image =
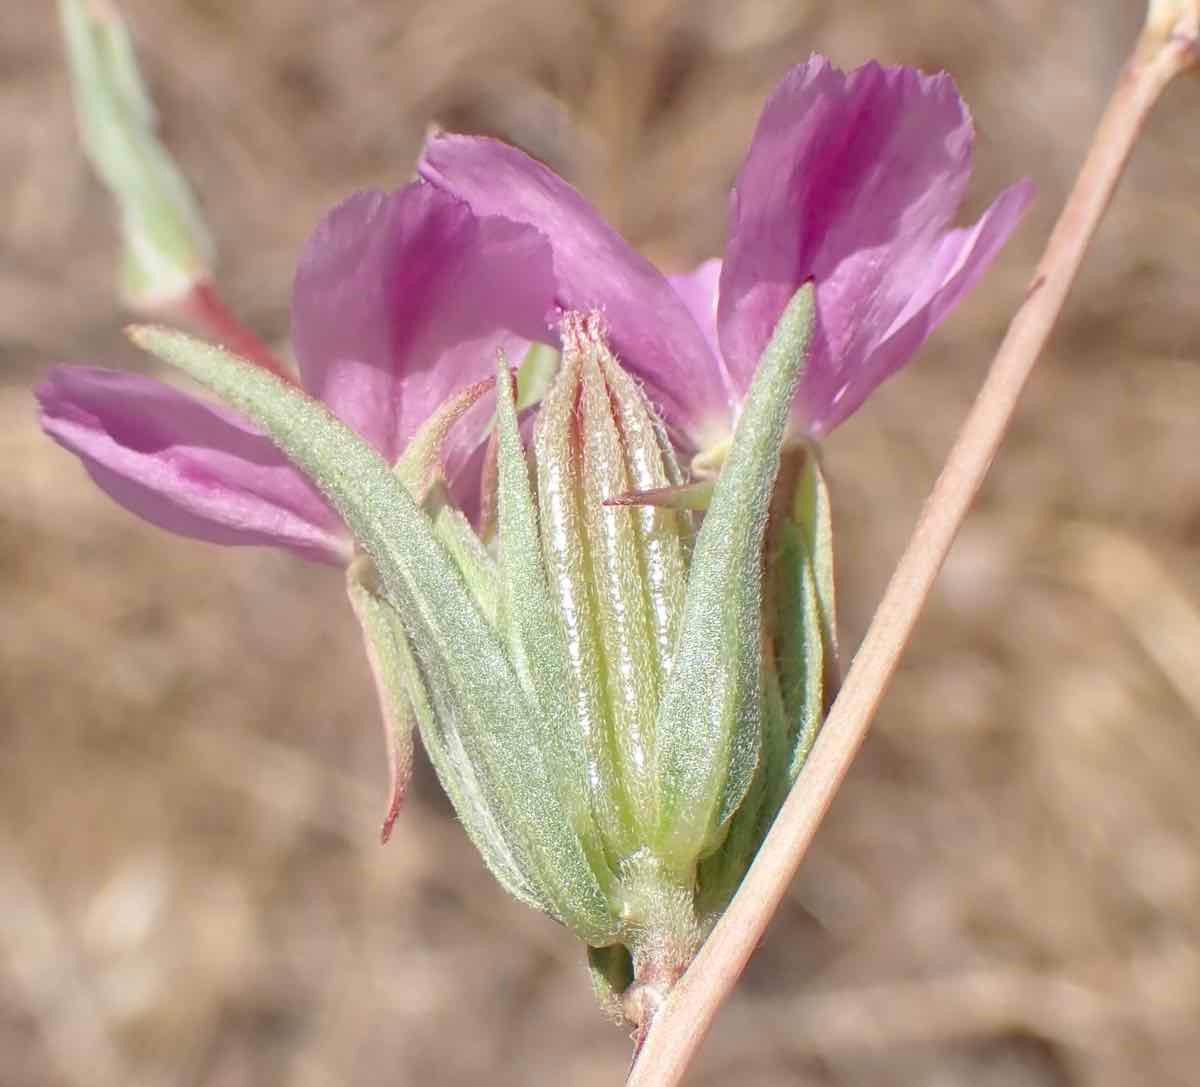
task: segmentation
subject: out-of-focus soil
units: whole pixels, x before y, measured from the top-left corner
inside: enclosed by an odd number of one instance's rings
[[[377,845],[386,774],[370,682],[337,574],[267,551],[225,550],[167,536],[114,507],[36,427],[29,387],[46,363],[66,359],[146,366],[120,341],[111,210],[77,152],[52,4],[11,3],[0,36],[0,926],[0,1086],[619,1084],[628,1040],[595,1012],[580,952],[562,930],[508,900],[481,868],[425,766],[391,845]],[[861,757],[764,945],[689,1080],[699,1085],[1107,1085],[1195,1083],[1200,1062],[1200,435],[1200,81],[1174,88],[1151,124],[1077,291]],[[293,259],[319,214],[354,188],[402,183],[428,124],[493,132],[531,149],[573,180],[655,259],[675,269],[720,251],[725,194],[765,94],[788,66],[818,49],[848,67],[872,57],[953,71],[975,112],[980,133],[973,206],[1022,173],[1038,182],[1038,207],[984,284],[900,377],[831,440],[845,645],[854,646],[1030,270],[1140,17],[1134,0],[945,2],[454,0],[370,3],[365,0],[127,0],[169,140],[195,181],[221,247],[221,284],[250,323],[282,343]]]

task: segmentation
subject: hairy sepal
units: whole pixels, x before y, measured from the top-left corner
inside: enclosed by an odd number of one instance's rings
[[[606,713],[603,678],[597,665],[603,654],[597,603],[589,575],[582,490],[582,458],[578,409],[582,368],[578,351],[565,354],[556,380],[545,395],[534,433],[541,544],[550,593],[565,641],[567,666],[566,681],[561,696],[573,719],[575,735],[587,767],[586,782],[593,815],[614,863],[640,846],[618,765],[617,744]]]
[[[787,452],[789,491],[777,505],[768,545],[768,575],[772,588],[767,618],[782,701],[788,725],[787,775],[782,784],[783,793],[795,781],[817,735],[837,674],[837,646],[830,501],[816,446],[808,445]],[[771,807],[776,810],[784,797],[776,790]]]
[[[761,692],[763,550],[773,488],[794,394],[807,354],[813,318],[813,292],[807,283],[790,301],[760,362],[694,549],[674,667],[662,701],[656,728],[659,816],[655,847],[664,860],[685,872],[718,845],[730,819],[751,785],[759,760],[763,730]]]
[[[566,641],[549,590],[531,481],[519,430],[513,386],[503,357],[499,357],[497,383],[497,505],[500,554],[499,624],[527,696],[537,704],[543,729],[542,748],[564,808],[604,886],[611,884],[603,836],[596,822],[588,786],[589,768],[570,700],[563,697],[570,683]]]
[[[536,720],[540,710],[527,698],[498,635],[488,624],[427,517],[387,464],[364,442],[314,400],[270,374],[222,350],[170,330],[142,326],[130,334],[140,346],[191,375],[256,422],[321,489],[375,563],[384,594],[401,615],[430,693],[434,714],[462,743],[462,755],[477,775],[489,811],[512,838],[516,859],[552,912],[584,939],[597,944],[611,938],[615,928],[609,903],[588,862],[584,848],[562,807],[539,745],[545,731]]]
[[[369,641],[372,661],[389,692],[399,696],[412,724],[419,727],[426,752],[467,833],[479,851],[488,869],[508,892],[526,904],[546,912],[554,912],[551,903],[541,896],[530,873],[524,869],[511,836],[492,816],[485,793],[466,754],[461,738],[434,712],[431,694],[399,612],[379,591],[369,560],[359,560],[348,581],[353,605]]]
[[[413,766],[416,717],[404,670],[400,665],[390,607],[370,586],[374,581],[374,573],[369,560],[358,558],[347,569],[347,594],[362,633],[382,718],[389,771],[389,803],[381,829],[381,843],[388,842],[404,801],[411,778]]]
[[[420,505],[435,484],[442,478],[442,457],[444,447],[452,429],[475,404],[494,387],[495,379],[490,378],[472,384],[452,395],[418,428],[396,464],[395,471]]]

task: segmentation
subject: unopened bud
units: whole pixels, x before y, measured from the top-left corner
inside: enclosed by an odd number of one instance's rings
[[[563,356],[560,374],[543,402],[535,439],[542,540],[550,587],[566,636],[569,664],[568,695],[589,761],[588,774],[599,786],[594,801],[608,852],[626,859],[648,839],[657,815],[654,722],[674,647],[684,591],[691,524],[688,514],[666,509],[620,507],[605,503],[629,491],[666,487],[678,481],[678,469],[643,393],[611,356],[597,315],[568,314],[563,323]]]

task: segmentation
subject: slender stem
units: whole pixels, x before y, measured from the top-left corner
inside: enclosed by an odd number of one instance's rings
[[[258,335],[244,325],[221,299],[211,282],[199,281],[179,303],[180,316],[197,326],[198,331],[216,339],[223,346],[292,383],[296,380],[290,368],[277,357]]]
[[[935,578],[1006,431],[1019,394],[1051,332],[1088,245],[1108,205],[1149,112],[1170,80],[1195,61],[1195,41],[1175,36],[1148,50],[1144,38],[1124,71],[1100,124],[1075,186],[1054,229],[1023,304],[1016,313],[971,412],[964,423],[808,761],[733,902],[654,1021],[626,1087],[672,1087],[680,1082],[725,997],[729,994],[784,895],[820,823],[859,748]]]

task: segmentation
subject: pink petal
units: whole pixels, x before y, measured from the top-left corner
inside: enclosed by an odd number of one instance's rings
[[[453,392],[493,374],[497,347],[520,359],[529,340],[551,340],[554,293],[550,247],[535,229],[499,216],[479,216],[462,200],[419,182],[393,193],[365,192],[351,196],[326,217],[304,249],[296,276],[292,312],[294,344],[305,386],[390,460],[395,460],[419,425]]]
[[[1034,196],[1033,184],[1026,179],[1005,190],[973,226],[952,230],[943,235],[924,269],[917,271],[909,282],[910,298],[867,355],[851,367],[813,366],[806,373],[797,407],[807,431],[816,437],[827,433],[853,413],[880,383],[901,368],[961,299],[979,280],[1019,223]]]
[[[87,367],[53,367],[37,390],[43,429],[61,445],[78,455],[95,482],[120,504],[154,524],[179,534],[227,545],[257,544],[284,547],[307,559],[334,564],[347,563],[353,548],[340,520],[313,485],[265,437],[235,415],[142,375]]]
[[[744,388],[786,302],[806,279],[816,281],[818,325],[806,383],[806,410],[811,424],[826,427],[847,414],[831,397],[853,387],[858,400],[907,358],[894,349],[903,345],[910,354],[921,340],[902,335],[874,369],[866,366],[883,343],[943,289],[945,275],[931,275],[942,253],[942,240],[962,198],[969,177],[972,119],[949,77],[870,63],[846,75],[818,56],[791,72],[768,100],[731,197],[730,236],[721,281],[718,325],[726,359],[736,381]],[[986,240],[966,279],[973,283],[1014,225],[1019,214],[991,217]],[[949,305],[927,310],[926,335]],[[862,367],[869,369],[873,380],[865,382]]]
[[[718,257],[703,262],[690,272],[667,277],[669,283],[685,306],[705,338],[714,357],[720,358],[720,349],[717,324],[719,290],[722,262]],[[729,398],[732,403],[741,397],[731,386],[729,390]],[[722,367],[722,377],[728,381],[727,371]]]
[[[703,447],[707,436],[727,432],[732,406],[720,362],[683,303],[657,269],[628,245],[577,191],[543,165],[518,150],[491,139],[439,134],[428,140],[418,171],[431,184],[466,199],[478,214],[503,214],[538,227],[550,240],[553,250],[557,305],[564,310],[603,310],[613,347],[624,365],[648,383],[650,392],[681,441],[692,447]]]

